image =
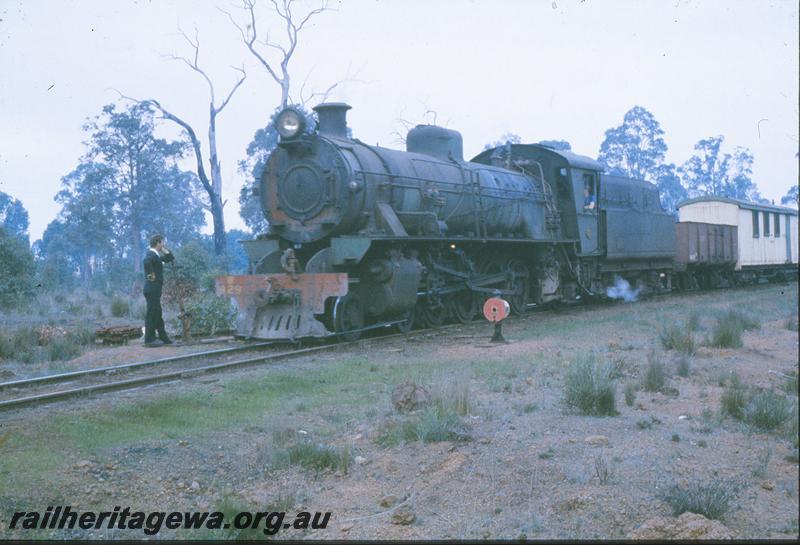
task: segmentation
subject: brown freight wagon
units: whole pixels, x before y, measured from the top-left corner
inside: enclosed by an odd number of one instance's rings
[[[737,231],[737,226],[691,222],[681,222],[676,224],[676,261],[680,268],[688,266],[712,266],[729,265],[732,269],[738,260]]]

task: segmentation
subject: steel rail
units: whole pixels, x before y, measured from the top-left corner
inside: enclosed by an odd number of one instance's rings
[[[256,363],[269,361],[321,351],[330,348],[330,346],[318,346],[275,354],[271,354],[245,359],[174,371],[100,384],[96,384],[87,386],[0,401],[0,410],[82,395],[99,392],[127,389],[183,378],[191,375],[224,370]]]
[[[113,372],[184,361],[199,358],[274,346],[276,342],[270,341],[232,347],[179,355],[165,358],[87,369],[63,373],[21,379],[0,383],[0,390],[8,388],[22,387],[53,382],[61,382],[92,375],[107,374]]]
[[[318,346],[265,355],[193,368],[181,369],[169,372],[92,385],[4,400],[0,400],[0,411],[7,409],[39,404],[62,399],[102,392],[128,389],[175,380],[186,378],[196,375],[215,372],[304,355],[357,344],[372,340],[377,341],[391,340],[397,338],[413,338],[452,328],[462,324],[453,324],[433,330],[426,329],[411,333],[399,333],[373,338]]]

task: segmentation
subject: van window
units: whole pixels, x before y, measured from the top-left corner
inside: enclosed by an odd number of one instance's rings
[[[769,212],[764,212],[763,215],[764,236],[767,237],[770,235],[770,216]]]
[[[752,224],[753,238],[758,238],[759,236],[759,224],[758,211],[754,210],[752,212]]]
[[[781,233],[780,228],[780,216],[778,213],[774,213],[774,236],[779,238]]]

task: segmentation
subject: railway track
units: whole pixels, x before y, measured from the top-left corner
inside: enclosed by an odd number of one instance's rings
[[[353,345],[399,338],[411,338],[434,334],[455,326],[455,324],[434,330],[421,330],[405,334],[397,333],[348,342],[329,343],[305,348],[287,349],[286,342],[264,342],[164,358],[23,379],[0,383],[0,411],[39,405],[66,399],[107,392],[133,389],[156,384],[189,378],[204,374],[232,370],[236,368],[260,365]],[[268,350],[273,350],[269,353],[241,358],[231,358],[243,352]],[[386,327],[392,323],[380,325]],[[366,330],[378,329],[373,327]]]
[[[482,329],[488,338],[490,334],[487,325],[480,321],[467,324],[458,323],[409,332],[369,337],[354,341],[329,343],[304,348],[288,349],[285,342],[261,342],[152,360],[82,370],[66,373],[29,378],[0,383],[0,411],[40,405],[60,400],[107,392],[133,389],[155,384],[185,379],[209,373],[221,372],[243,367],[262,365],[324,351],[367,343],[387,341],[400,338],[411,339],[428,336],[440,336],[455,328]],[[515,319],[526,321],[555,311],[547,308],[534,308],[535,312]],[[704,290],[670,295],[669,300],[680,299],[708,292]],[[590,311],[595,305],[583,305],[574,303],[569,305],[574,312]],[[242,353],[268,351],[269,353],[241,358],[231,358]],[[370,327],[364,330],[376,330],[389,327],[393,322]],[[643,299],[660,298],[668,294],[655,294]],[[563,306],[558,312],[564,312]],[[202,365],[196,365],[199,359]]]

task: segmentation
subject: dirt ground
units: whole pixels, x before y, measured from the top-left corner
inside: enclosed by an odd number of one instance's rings
[[[311,531],[285,530],[274,537],[328,539],[465,539],[630,538],[656,517],[673,518],[663,493],[674,484],[713,480],[735,483],[738,491],[732,507],[718,523],[736,538],[798,538],[798,468],[796,438],[782,430],[766,432],[721,414],[720,397],[734,371],[747,386],[783,392],[797,412],[797,392],[785,389],[786,376],[798,373],[798,332],[786,327],[787,317],[797,317],[798,286],[770,286],[656,298],[628,304],[560,308],[511,319],[503,328],[509,344],[489,345],[490,326],[479,323],[456,327],[423,338],[373,342],[275,365],[0,415],[0,538],[142,538],[140,531],[26,532],[7,528],[11,512],[55,505],[98,511],[124,506],[146,511],[222,510],[234,504],[239,510],[332,511],[328,529]],[[406,380],[434,391],[458,382],[468,387],[467,438],[459,441],[382,443],[379,439],[391,423],[403,420],[391,403],[392,390]],[[742,349],[699,348],[691,358],[688,377],[676,374],[678,355],[661,347],[658,332],[666,325],[698,318],[697,344],[708,337],[719,313],[734,307],[758,319],[761,329],[744,332]],[[571,362],[589,353],[616,364],[616,417],[580,416],[564,405],[564,379]],[[350,462],[346,469],[316,471],[272,462],[288,436],[347,451]],[[625,405],[624,386],[640,384],[648,353],[653,347],[668,371],[667,387],[660,392],[637,391],[633,406]],[[71,362],[71,367],[142,359],[141,349],[121,347]],[[234,538],[232,533],[162,530],[159,538]],[[161,357],[161,348],[146,352],[147,357]]]

